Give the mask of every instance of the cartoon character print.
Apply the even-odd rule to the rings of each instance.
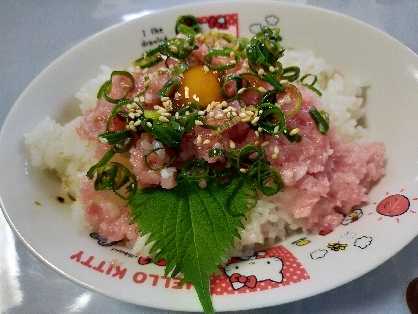
[[[151,258],[147,256],[139,256],[138,259],[138,264],[143,265],[147,265],[153,263],[157,265],[158,266],[166,266],[166,260],[162,259],[157,261],[158,262],[153,262]]]
[[[358,221],[363,215],[363,211],[360,209],[354,209],[356,210],[352,210],[349,214],[345,215],[341,224],[343,225],[347,225],[354,222]]]
[[[228,277],[233,289],[237,290],[243,287],[255,288],[258,282],[269,280],[273,282],[281,283],[283,280],[283,261],[277,257],[263,257],[266,252],[259,252],[248,259],[230,263],[224,269],[225,273]]]
[[[90,237],[94,239],[97,239],[97,241],[99,245],[109,247],[107,246],[112,246],[118,243],[118,241],[110,242],[108,242],[106,238],[101,237],[97,232],[92,232],[91,234],[90,232]]]
[[[391,195],[382,200],[376,207],[376,211],[380,214],[384,216],[392,217],[401,215],[407,212],[410,206],[410,202],[408,198],[406,196],[399,194],[394,194],[396,195]]]

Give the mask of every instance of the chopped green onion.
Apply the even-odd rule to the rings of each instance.
[[[317,128],[321,134],[326,135],[329,129],[329,124],[330,122],[328,113],[323,110],[319,111],[318,111],[316,107],[312,106],[309,111],[310,116],[312,117],[317,127]]]
[[[97,97],[99,99],[103,97],[109,102],[112,103],[117,103],[122,100],[125,100],[127,95],[132,91],[135,85],[135,80],[131,73],[130,73],[126,71],[113,71],[111,74],[110,80],[106,81],[101,87],[99,90]],[[109,94],[111,92],[112,88],[112,80],[114,76],[122,76],[126,77],[130,81],[129,85],[125,87],[127,91],[123,94],[121,98],[117,98],[117,99],[110,97]]]
[[[153,168],[149,165],[148,160],[148,156],[157,151],[162,149],[166,149],[163,147],[158,147],[151,150],[145,154],[143,156],[143,161],[146,168],[150,170],[157,171],[161,170],[168,167],[170,165],[176,160],[177,156],[178,155],[175,155],[166,163],[162,166],[157,168]]]

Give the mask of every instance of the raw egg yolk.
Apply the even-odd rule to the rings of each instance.
[[[200,106],[206,106],[214,101],[222,101],[222,98],[220,94],[220,85],[219,80],[217,76],[213,71],[209,70],[205,70],[203,66],[195,66],[188,69],[183,73],[184,77],[183,77],[181,86],[180,86],[178,91],[181,96],[181,102],[184,106],[190,103],[196,103]]]

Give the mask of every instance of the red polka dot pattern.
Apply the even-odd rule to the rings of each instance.
[[[310,277],[299,261],[297,259],[292,253],[282,246],[277,246],[264,251],[265,254],[257,258],[273,257],[277,257],[281,259],[283,263],[283,268],[282,272],[283,276],[283,281],[279,283],[270,280],[258,281],[254,288],[249,288],[246,286],[235,290],[232,285],[228,277],[225,273],[223,268],[221,268],[222,275],[213,275],[211,281],[211,294],[215,295],[219,295],[243,293],[255,292],[260,291],[277,288],[297,283],[301,281],[310,279]],[[237,262],[233,257],[232,262]]]

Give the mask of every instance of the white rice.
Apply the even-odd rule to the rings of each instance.
[[[97,146],[88,141],[80,139],[77,135],[75,128],[81,118],[77,118],[66,125],[62,125],[47,117],[36,128],[33,132],[25,135],[25,142],[29,148],[31,162],[33,166],[56,171],[57,175],[62,179],[64,190],[70,194],[76,199],[80,199],[78,190],[79,184],[79,177],[85,175],[88,169],[98,161],[93,157]],[[301,51],[287,50],[281,61],[284,66],[297,65],[301,68],[301,76],[308,73],[318,76],[318,85],[322,92],[322,100],[324,108],[330,114],[330,118],[339,126],[337,131],[342,138],[349,140],[363,137],[367,134],[365,129],[356,122],[363,117],[363,84],[358,78],[346,78],[341,75],[322,58],[318,58],[312,51]],[[234,244],[236,251],[231,254],[250,254],[256,245],[262,244],[269,245],[278,239],[284,239],[288,233],[299,228],[300,224],[290,213],[276,208],[275,204],[262,199],[258,202],[257,206],[248,212],[244,222],[245,228],[240,230],[241,240],[234,239]],[[111,68],[103,66],[101,74],[96,78],[86,83],[76,95],[80,102],[80,110],[84,111],[95,106],[97,101],[96,95],[99,88],[109,77],[111,72]],[[144,247],[145,239],[140,237],[133,246],[133,253],[145,253],[149,247]],[[74,216],[78,224],[85,224],[80,204],[76,201],[74,205]],[[286,192],[281,193],[281,198],[289,198],[294,197]]]

